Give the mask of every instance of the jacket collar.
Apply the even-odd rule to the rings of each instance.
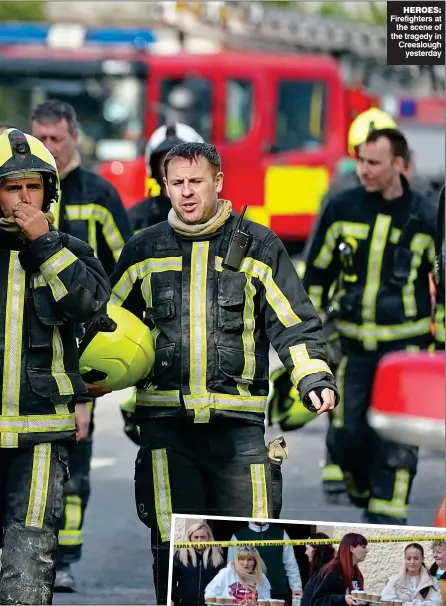
[[[264,526],[258,526],[251,522],[250,521],[248,525],[251,530],[255,532],[264,532],[269,528],[269,524],[267,524]]]
[[[428,587],[434,586],[434,580],[423,565],[420,572],[420,579],[418,585],[416,589],[417,593],[424,589]],[[407,579],[409,578],[407,572],[405,565],[403,565],[397,578],[396,583],[401,586],[407,588]]]

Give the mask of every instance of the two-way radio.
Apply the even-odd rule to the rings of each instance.
[[[222,266],[226,268],[238,271],[250,244],[250,240],[251,238],[249,234],[241,230],[241,224],[245,213],[248,207],[245,204],[238,219],[235,229],[231,238],[227,253],[223,262]]]

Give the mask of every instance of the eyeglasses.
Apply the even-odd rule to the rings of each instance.
[[[251,553],[256,553],[256,548],[251,546],[238,546],[237,549],[237,551],[247,551]]]

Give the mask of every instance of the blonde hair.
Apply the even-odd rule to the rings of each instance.
[[[204,550],[203,555],[203,565],[205,569],[208,567],[208,563],[211,563],[212,567],[216,568],[224,562],[223,553],[221,547],[209,547]],[[177,550],[177,553],[181,562],[186,567],[190,561],[194,567],[197,567],[197,559],[196,550],[193,548],[182,548]],[[186,533],[185,541],[190,542],[194,532],[203,529],[208,533],[208,541],[214,541],[212,530],[206,523],[198,523],[189,527]]]
[[[263,573],[266,572],[266,567],[258,551],[253,547],[245,547],[241,546],[236,548],[235,556],[231,564],[233,568],[242,581],[242,583],[245,587],[248,582],[260,585],[263,583]],[[254,568],[252,572],[248,572],[240,566],[240,559],[246,559],[249,558],[255,560]]]

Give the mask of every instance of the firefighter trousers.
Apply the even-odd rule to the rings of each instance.
[[[90,495],[90,468],[92,455],[93,435],[94,424],[93,419],[94,402],[85,404],[90,408],[91,418],[89,433],[87,438],[77,443],[76,449],[69,454],[69,463],[70,478],[65,485],[65,507],[59,539],[58,567],[63,567],[69,564],[77,562],[81,559],[83,542],[83,528],[86,510]]]
[[[0,586],[0,604],[51,604],[57,558],[58,533],[64,509],[64,484],[68,478],[68,454],[65,446],[58,443],[44,443],[33,446],[13,449],[0,449],[0,527],[3,532],[3,549],[1,559]]]
[[[141,424],[141,445],[135,462],[135,501],[139,518],[151,531],[151,543],[153,558],[153,576],[158,604],[167,604],[167,594],[169,559],[169,542],[171,535],[171,514],[191,514],[199,517],[208,515],[235,516],[250,518],[270,518],[280,513],[280,470],[271,468],[264,439],[263,427],[238,424],[233,421],[220,421],[215,424],[194,424],[174,418],[153,418]],[[272,472],[275,479],[274,501],[273,505]]]
[[[340,393],[340,402],[334,413],[327,436],[327,444],[332,460],[342,468],[348,493],[353,501],[365,504],[364,521],[377,524],[399,524],[403,525],[407,523],[408,504],[413,481],[417,469],[418,449],[381,439],[367,422],[367,417],[376,369],[380,359],[384,354],[376,352],[365,352],[347,343],[343,343],[343,356],[337,372],[337,383]]]

